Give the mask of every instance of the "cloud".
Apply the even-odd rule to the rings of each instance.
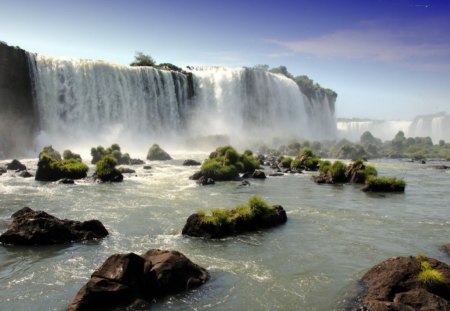
[[[357,59],[375,61],[387,63],[393,63],[404,66],[421,70],[444,71],[448,71],[450,64],[450,41],[447,34],[443,36],[441,32],[416,25],[414,27],[397,29],[393,30],[379,27],[379,23],[366,23],[363,27],[356,29],[339,30],[334,32],[316,37],[294,41],[268,40],[271,43],[285,48],[292,52],[306,54],[326,58]]]

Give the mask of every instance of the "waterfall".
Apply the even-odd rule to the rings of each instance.
[[[359,141],[360,136],[366,131],[370,131],[374,136],[383,140],[392,140],[398,131],[403,131],[407,137],[431,137],[435,145],[440,140],[450,141],[450,116],[444,113],[439,113],[430,115],[416,117],[413,121],[384,121],[368,120],[364,121],[358,120],[341,120],[337,121],[338,135],[341,138],[346,138],[355,141]]]
[[[254,140],[269,142],[273,138],[335,139],[336,127],[334,113],[334,103],[330,104],[327,99],[317,97],[310,99],[303,95],[295,82],[281,75],[257,69],[241,68],[189,68],[182,72],[156,69],[149,67],[132,67],[115,65],[100,61],[56,58],[33,55],[33,84],[40,131],[38,138],[38,148],[45,144],[51,144],[60,149],[71,148],[75,145],[92,146],[117,142],[126,146],[134,143],[146,147],[151,143],[219,134],[229,136],[232,142]],[[189,89],[193,84],[193,93]]]

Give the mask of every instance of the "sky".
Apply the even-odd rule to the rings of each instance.
[[[41,55],[95,59],[126,65],[132,62],[137,51],[150,55],[159,63],[169,62],[179,66],[196,65],[219,65],[233,67],[267,64],[271,67],[286,66],[293,75],[307,75],[316,82],[337,92],[336,113],[339,118],[364,118],[390,120],[412,119],[417,115],[445,112],[450,113],[450,0],[286,0],[222,0],[128,0],[66,1],[62,0],[12,1],[0,0],[0,40]]]

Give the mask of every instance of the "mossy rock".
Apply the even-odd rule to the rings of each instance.
[[[402,179],[391,177],[380,177],[370,176],[366,181],[363,190],[365,192],[405,192],[406,182]]]
[[[123,176],[121,172],[116,168],[117,163],[116,159],[110,156],[106,156],[97,162],[96,166],[95,177],[99,179],[103,182],[119,182],[123,181]]]
[[[153,144],[150,148],[147,154],[147,159],[149,160],[164,161],[168,160],[172,160],[172,157],[157,144]]]
[[[35,179],[41,181],[56,181],[64,178],[75,179],[79,179],[87,177],[88,166],[83,163],[79,160],[75,159],[61,160],[56,160],[45,153],[41,153],[40,158],[38,162],[38,167],[36,172]]]

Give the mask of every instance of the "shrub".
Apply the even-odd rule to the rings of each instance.
[[[340,161],[336,161],[330,166],[329,170],[329,174],[330,173],[333,180],[333,181],[338,182],[344,182],[347,180],[346,175],[346,165]]]
[[[363,190],[367,191],[388,192],[403,192],[407,183],[403,179],[399,179],[394,177],[383,177],[369,176],[365,183],[365,187]]]
[[[117,160],[114,158],[110,156],[106,156],[96,163],[96,169],[95,174],[100,180],[105,181],[121,181],[123,178],[122,174],[115,168],[117,164]],[[122,176],[122,178],[119,177]]]
[[[319,171],[322,173],[327,173],[329,170],[331,166],[331,162],[327,160],[324,160],[319,162]]]
[[[259,197],[255,196],[251,198],[250,199],[248,203],[248,204],[254,216],[255,215],[263,215],[272,209],[272,208],[269,204]]]
[[[41,155],[45,154],[51,158],[55,160],[62,160],[61,155],[58,151],[54,150],[52,146],[50,145],[48,146],[43,147],[43,149],[39,154],[39,160],[41,157]]]
[[[63,178],[78,179],[85,178],[87,175],[88,167],[78,159],[56,160],[44,153],[41,153],[35,178],[36,180],[47,181],[56,181]]]
[[[305,169],[305,170],[314,171],[318,170],[319,166],[320,158],[318,155],[314,154],[310,147],[306,147],[302,149],[302,150],[297,156],[291,163],[291,168],[296,170],[300,170]]]
[[[78,154],[74,153],[70,150],[65,150],[63,153],[63,159],[66,160],[71,159],[75,159],[81,161],[82,161],[81,156]]]
[[[293,160],[291,157],[286,157],[282,156],[284,157],[280,157],[278,162],[280,163],[281,167],[286,168],[290,168]]]

